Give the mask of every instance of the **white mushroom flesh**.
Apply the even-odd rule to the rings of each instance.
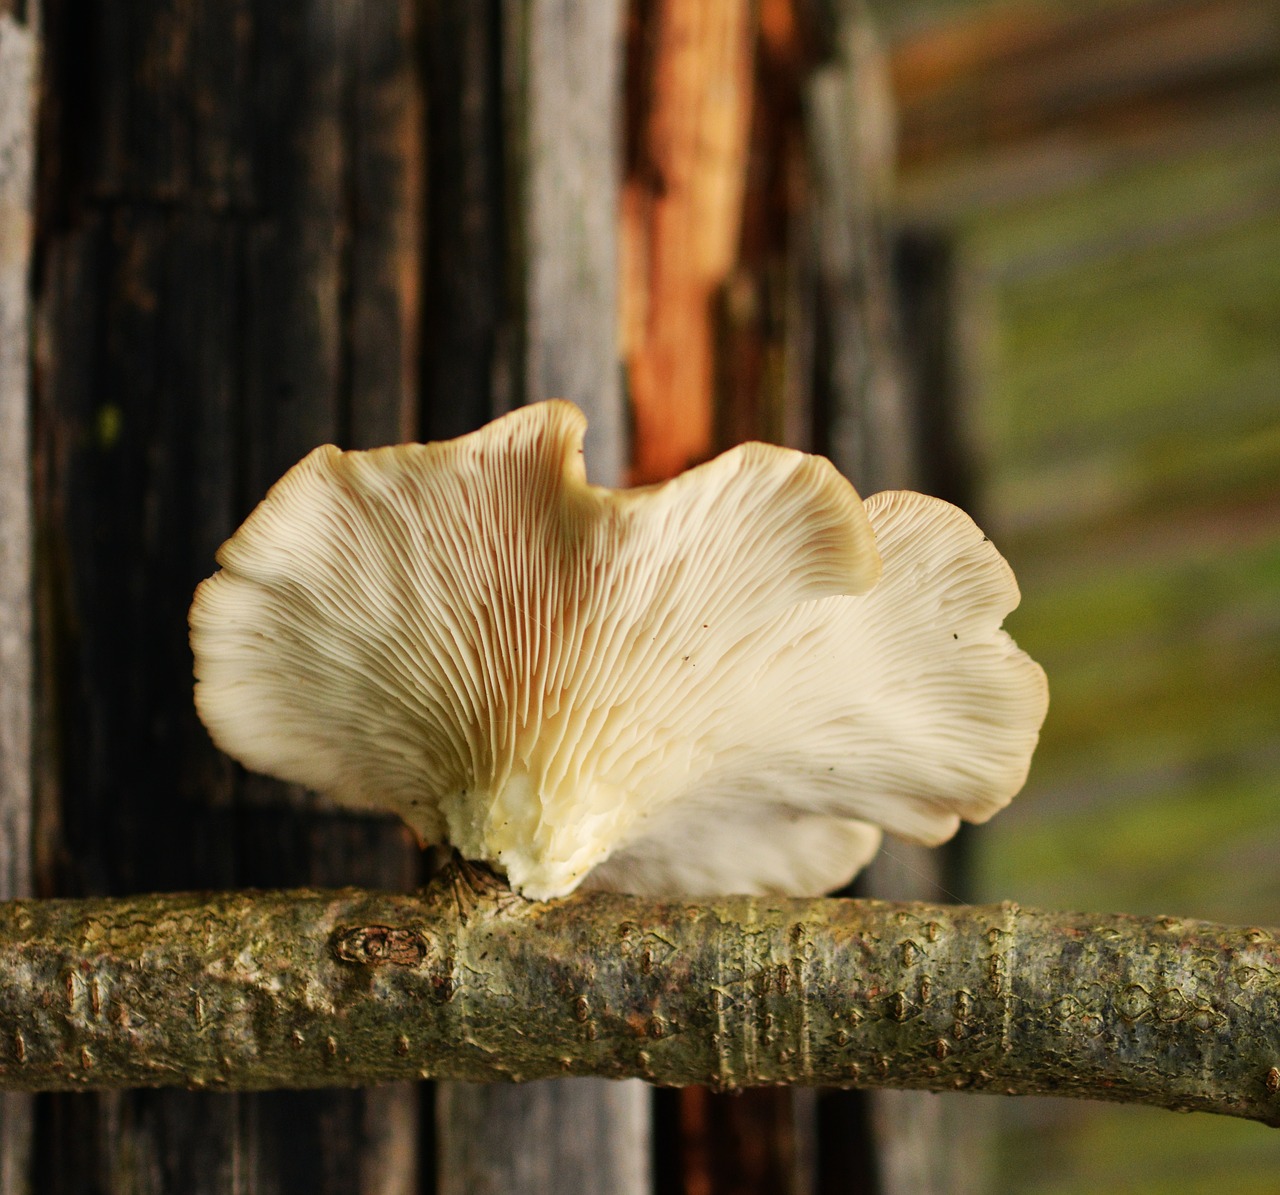
[[[880,829],[931,843],[1003,806],[1022,785],[1047,701],[1043,673],[998,628],[1019,597],[1010,569],[962,511],[921,494],[878,494],[865,504],[826,460],[773,446],[745,444],[663,485],[622,492],[587,485],[581,456],[584,419],[574,406],[557,402],[527,406],[457,441],[353,452],[320,447],[285,476],[217,555],[222,570],[199,587],[191,612],[197,709],[217,744],[250,768],[311,787],[353,807],[394,809],[428,842],[445,842],[504,871],[514,888],[535,899],[565,895],[591,874],[591,885],[644,893],[822,892],[844,881],[875,852]]]

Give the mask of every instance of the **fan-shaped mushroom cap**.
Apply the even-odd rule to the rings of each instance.
[[[1046,702],[1043,674],[998,627],[1019,596],[1009,568],[963,513],[920,494],[882,494],[864,504],[825,459],[762,444],[743,445],[661,486],[618,492],[587,485],[580,455],[585,421],[575,407],[559,402],[527,406],[457,441],[355,452],[320,447],[284,476],[217,555],[222,570],[199,587],[190,613],[198,711],[217,744],[248,766],[316,789],[347,805],[394,809],[427,841],[444,841],[505,871],[512,885],[535,899],[567,894],[594,868],[593,884],[640,892],[820,892],[844,880],[875,851],[880,827],[928,842],[947,838],[962,817],[980,820],[1008,801],[1023,782]]]

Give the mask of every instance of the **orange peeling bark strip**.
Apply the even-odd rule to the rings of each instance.
[[[645,483],[671,476],[712,452],[714,356],[714,297],[735,260],[743,198],[752,92],[754,31],[749,0],[728,0],[712,5],[693,5],[672,0],[654,0],[649,35],[653,40],[647,64],[632,63],[647,74],[635,83],[648,95],[648,114],[639,128],[640,145],[624,189],[622,208],[623,268],[622,325],[635,421],[634,482]]]

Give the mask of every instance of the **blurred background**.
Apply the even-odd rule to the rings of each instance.
[[[350,882],[403,889],[424,879],[423,857],[399,823],[339,813],[308,794],[241,772],[214,751],[191,711],[185,610],[216,549],[279,475],[319,442],[354,446],[459,435],[522,401],[567,396],[588,411],[591,476],[607,484],[658,481],[747,437],[828,453],[865,493],[900,485],[934,492],[971,510],[1015,568],[1024,596],[1008,627],[1049,674],[1052,706],[1026,791],[995,821],[936,853],[892,843],[858,886],[861,893],[1280,923],[1280,0],[133,0],[128,4],[0,0],[0,897]],[[1081,1102],[884,1092],[757,1091],[740,1096],[565,1084],[458,1092],[423,1083],[368,1091],[224,1095],[175,1091],[4,1098],[0,1120],[0,1195],[130,1191],[398,1195],[471,1190],[782,1195],[1280,1191],[1280,1137],[1256,1124]]]
[[[1007,625],[1049,674],[1053,703],[1026,792],[972,842],[970,888],[976,900],[1011,899],[1053,908],[1169,913],[1241,923],[1280,922],[1280,73],[1280,5],[1237,0],[1173,3],[885,4],[880,8],[899,120],[896,226],[946,240],[954,274],[963,447],[984,525],[1016,568],[1024,600]],[[992,1191],[1276,1191],[1280,1142],[1259,1126],[1062,1101],[1000,1103]]]

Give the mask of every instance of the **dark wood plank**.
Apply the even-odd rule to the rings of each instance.
[[[45,766],[53,783],[40,792],[46,819],[59,828],[41,887],[60,892],[124,892],[156,887],[229,886],[234,876],[230,841],[232,773],[203,736],[190,705],[190,662],[185,645],[185,605],[230,514],[230,449],[228,361],[235,330],[219,300],[227,273],[234,273],[234,233],[202,214],[179,220],[160,212],[116,208],[86,213],[77,231],[49,250],[43,304],[51,344],[40,397],[43,545],[52,562],[43,615],[54,650],[44,678],[57,719],[57,757]],[[59,1097],[45,1103],[36,1173],[41,1190],[116,1189],[136,1160],[140,1190],[217,1190],[217,1169],[187,1187],[183,1159],[237,1155],[236,1101],[176,1092],[171,1096]]]
[[[449,438],[473,430],[491,418],[496,405],[506,407],[513,402],[507,315],[505,198],[503,191],[502,83],[498,50],[500,38],[499,0],[426,0],[423,6],[422,43],[427,89],[428,175],[425,295],[423,303],[423,436],[427,439]]]
[[[421,119],[411,2],[337,6],[315,0],[81,7],[58,0],[46,6],[50,102],[45,118],[39,306],[42,328],[39,465],[44,554],[42,679],[57,737],[45,746],[40,797],[42,886],[51,893],[318,882],[409,886],[417,881],[419,854],[402,828],[388,821],[337,816],[267,780],[245,778],[213,749],[193,713],[185,618],[194,584],[213,569],[213,551],[281,472],[319,442],[365,443],[404,438],[416,419]],[[49,1099],[42,1107],[37,1171],[39,1190],[406,1192],[416,1185],[417,1093],[404,1088],[375,1093],[251,1096],[151,1093]]]
[[[360,447],[412,438],[417,413],[419,256],[418,249],[422,124],[416,69],[412,3],[335,5],[306,2],[260,10],[256,112],[269,115],[255,128],[256,209],[263,214],[250,232],[246,312],[245,403],[241,436],[243,505],[253,503],[284,470],[320,442]],[[416,1089],[403,1087],[382,1093],[274,1094],[246,1099],[241,1124],[255,1129],[245,1145],[266,1190],[333,1192],[412,1189],[418,1171]],[[413,886],[420,858],[409,834],[397,822],[327,814],[305,796],[250,777],[246,782],[236,851],[239,883],[367,883],[387,887]]]
[[[621,401],[621,367],[617,345],[618,273],[618,191],[621,173],[622,31],[623,0],[520,0],[505,5],[509,182],[512,187],[520,250],[509,262],[521,316],[522,394],[526,402],[558,397],[576,402],[589,416],[585,458],[591,479],[600,484],[620,484],[626,467],[626,440]]]
[[[350,411],[347,430],[349,447],[364,448],[416,439],[419,421],[421,357],[423,204],[426,179],[424,98],[417,53],[418,19],[414,3],[376,3],[365,6],[348,39],[348,106],[346,134],[353,148],[347,183],[349,236],[346,299],[350,359],[347,368]]]
[[[893,168],[892,105],[883,56],[860,3],[841,0],[833,6],[841,15],[832,59],[814,72],[807,87],[806,116],[814,194],[813,225],[818,292],[815,411],[821,431],[816,447],[832,458],[864,495],[908,483],[915,473],[914,435],[904,385],[889,268],[887,203]]]

